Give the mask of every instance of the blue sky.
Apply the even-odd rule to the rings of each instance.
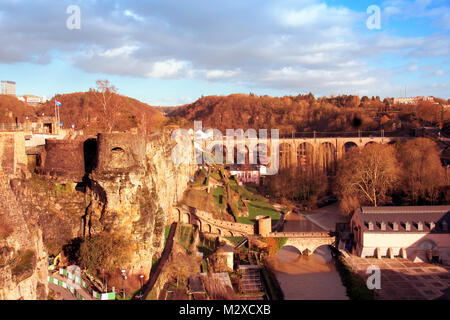
[[[314,0],[242,0],[218,1],[190,0],[116,1],[108,0],[36,1],[0,0],[0,79],[17,81],[17,93],[52,96],[57,93],[85,91],[94,86],[97,79],[108,79],[118,88],[120,93],[154,105],[178,105],[196,101],[201,95],[240,93],[252,93],[279,96],[312,92],[317,96],[336,94],[378,95],[382,97],[403,95],[406,86],[408,96],[429,95],[450,99],[450,3],[445,0],[326,1]],[[80,29],[69,30],[65,24],[70,15],[66,13],[68,5],[78,5],[81,12]],[[366,11],[371,4],[380,7],[381,29],[367,29],[366,22],[370,15]]]

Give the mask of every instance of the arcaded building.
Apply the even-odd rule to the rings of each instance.
[[[436,257],[443,260],[447,260],[450,255],[450,233],[449,229],[450,219],[450,206],[399,206],[397,207],[362,207],[356,210],[350,224],[353,236],[353,253],[361,257],[388,257],[392,258],[398,256],[414,260],[414,258],[419,256]]]

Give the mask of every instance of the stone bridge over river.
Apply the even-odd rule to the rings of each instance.
[[[316,249],[322,246],[326,245],[326,246],[335,244],[335,237],[330,235],[330,233],[326,232],[277,232],[268,234],[270,237],[274,237],[287,238],[287,242],[283,246],[290,246],[294,247],[303,255],[309,255],[313,254]]]
[[[237,237],[262,236],[261,227],[257,225],[258,221],[253,225],[226,221],[215,219],[212,214],[190,207],[177,207],[178,217],[178,222],[196,225],[202,233],[219,235],[225,237]],[[287,238],[287,242],[283,246],[294,246],[301,254],[308,255],[312,254],[318,248],[325,245],[333,245],[335,242],[335,237],[326,232],[308,231],[302,231],[294,232],[276,232],[264,233],[265,237]]]

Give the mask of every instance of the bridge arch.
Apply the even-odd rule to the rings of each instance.
[[[309,166],[313,164],[314,150],[314,148],[312,144],[305,142],[301,143],[297,146],[297,162],[298,166]]]
[[[233,157],[234,161],[234,164],[248,164],[249,162],[249,149],[247,145],[243,144],[236,144],[234,147]]]
[[[330,142],[324,142],[320,145],[319,150],[319,164],[322,168],[323,170],[328,172],[332,172],[335,170],[336,164],[336,149],[334,145]]]
[[[264,143],[258,143],[253,150],[253,160],[255,164],[266,165],[267,165],[269,160],[268,155],[270,152],[268,145]],[[252,155],[250,155],[250,160],[252,160]]]
[[[287,250],[289,252],[293,253],[297,253],[298,255],[298,257],[294,257],[293,259],[288,259],[292,261],[290,262],[297,260],[302,254],[301,248],[298,247],[298,246],[291,244],[284,244],[280,249],[280,250],[283,249]]]
[[[369,145],[376,144],[378,143],[374,141],[370,141],[368,142],[364,145],[364,147]]]
[[[203,229],[202,231],[206,233],[212,233],[212,226],[210,224],[206,223],[203,225]]]
[[[233,237],[233,233],[230,231],[224,230],[223,235],[225,237]]]
[[[343,154],[345,154],[349,152],[354,148],[356,147],[357,149],[358,145],[355,142],[351,141],[346,142],[343,146]]]
[[[190,218],[190,214],[186,212],[180,211],[179,209],[179,219],[180,223],[189,224],[191,220]]]
[[[279,144],[279,162],[280,168],[287,168],[291,166],[291,159],[292,149],[291,144],[284,142]]]

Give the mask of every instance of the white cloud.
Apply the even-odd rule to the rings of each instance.
[[[124,15],[128,17],[130,17],[137,21],[141,22],[145,19],[144,18],[138,15],[132,11],[127,9],[127,10],[124,11]]]
[[[128,45],[113,49],[109,49],[105,51],[98,54],[100,57],[115,58],[113,57],[124,56],[128,56],[137,50],[139,48],[136,46],[131,46]]]
[[[187,63],[183,61],[179,61],[175,60],[171,59],[173,60],[162,61],[158,61],[153,64],[152,70],[148,73],[147,72],[147,77],[152,78],[168,78],[177,76],[187,67]]]
[[[122,1],[87,1],[82,8],[82,29],[72,33],[61,25],[65,25],[64,7],[69,1],[63,0],[51,6],[44,6],[45,0],[32,2],[25,8],[10,1],[2,5],[0,43],[0,64],[27,61],[46,64],[54,55],[66,57],[77,67],[88,72],[149,78],[196,79],[246,85],[250,88],[275,89],[290,91],[314,91],[324,94],[346,90],[357,92],[397,90],[391,80],[394,71],[404,73],[421,71],[443,77],[449,76],[444,67],[441,73],[436,69],[423,70],[420,63],[410,63],[411,59],[421,61],[435,57],[441,59],[450,56],[450,35],[439,33],[425,37],[408,37],[394,36],[386,30],[371,32],[365,27],[366,11],[359,12],[319,0],[283,0],[271,1],[249,0],[240,2],[228,1],[206,4],[204,0],[177,1],[173,0],[155,0],[150,3],[138,0]],[[383,2],[383,15],[393,17],[397,15],[412,16],[417,8],[422,8],[425,15],[448,22],[448,11],[445,6],[432,6],[426,1],[411,3],[401,0]],[[387,54],[392,61],[400,61],[397,66],[375,67],[374,61],[385,59]]]

